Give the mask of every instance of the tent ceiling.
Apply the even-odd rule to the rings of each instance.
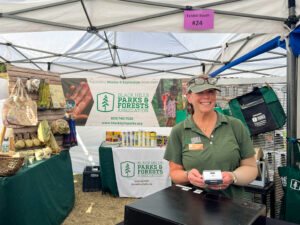
[[[280,34],[288,32],[283,26],[288,17],[287,0],[189,0],[184,2],[180,0],[151,0],[147,1],[129,0],[67,0],[63,1],[33,0],[2,0],[0,11],[0,44],[0,61],[22,66],[41,69],[49,69],[59,72],[64,76],[90,76],[136,77],[141,76],[184,76],[199,75],[201,71],[200,65],[204,63],[206,67],[205,73],[210,73],[222,66],[247,53],[276,36],[275,32]],[[285,51],[281,49],[276,49],[223,72],[220,76],[228,77],[243,76],[269,77],[286,75],[286,66]],[[211,30],[199,31],[183,30],[183,11],[187,9],[213,9],[215,13],[215,28]],[[296,8],[297,16],[300,10]],[[16,32],[29,32],[19,34]],[[264,35],[257,33],[270,33]],[[154,33],[158,31],[166,33]]]
[[[287,1],[285,0],[192,0],[185,1],[179,0],[151,0],[147,1],[133,0],[64,0],[66,1],[30,0],[17,1],[11,0],[1,4],[0,15],[1,33],[14,32],[40,31],[53,30],[79,30],[83,31],[90,30],[143,31],[154,32],[193,32],[192,30],[183,30],[183,11],[187,9],[211,9],[215,10],[215,29],[203,32],[213,32],[248,33],[252,32],[259,33],[281,33],[285,32],[283,22],[288,18]],[[297,7],[296,12],[298,16],[299,9]]]
[[[229,62],[254,49],[266,41],[273,39],[277,35],[271,34],[260,35],[252,34],[210,34],[200,33],[196,34],[178,33],[121,32],[105,32],[93,33],[77,31],[55,31],[53,32],[45,32],[6,34],[0,35],[0,61],[7,62],[20,66],[46,70],[50,67],[51,71],[58,72],[64,76],[80,76],[84,75],[109,76],[126,78],[142,76],[177,77],[187,77],[202,74],[201,64],[206,64],[205,73],[210,73]],[[285,50],[278,48],[254,58],[229,70],[224,71],[220,76],[229,77],[242,76],[261,77],[286,76],[286,67]]]

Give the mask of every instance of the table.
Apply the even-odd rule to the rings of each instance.
[[[130,147],[105,147],[101,146],[99,149],[99,160],[101,169],[102,187],[103,192],[109,192],[116,196],[123,197],[136,197],[134,198],[144,197],[158,191],[171,185],[171,180],[169,176],[169,170],[168,161],[163,159],[165,148],[156,147],[158,148]]]
[[[172,186],[144,198],[138,200],[125,206],[124,225],[153,225],[157,224],[162,225],[220,225],[228,224],[235,225],[241,224],[248,225],[252,224],[260,216],[264,216],[266,207],[264,205],[239,199],[232,199],[219,194],[205,192],[197,193],[194,192],[195,189],[184,190],[176,184]]]
[[[271,218],[275,218],[275,189],[274,182],[269,182],[263,187],[251,185],[245,186],[246,193],[247,192],[258,194],[262,195],[261,196],[261,203],[266,205],[267,209],[270,208],[270,214]],[[269,194],[270,200],[270,207],[268,207],[267,201],[267,197]]]
[[[14,176],[8,177],[0,177],[0,225],[50,225],[61,224],[73,207],[75,198],[73,177],[71,161],[69,151],[63,151],[58,155],[54,155],[49,159],[45,159],[27,167],[20,169]]]

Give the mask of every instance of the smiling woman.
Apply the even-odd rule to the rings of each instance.
[[[174,183],[180,183],[184,184],[189,183],[192,185],[210,192],[217,192],[233,198],[241,198],[246,197],[243,186],[249,184],[257,177],[257,168],[254,156],[254,149],[250,138],[244,126],[240,120],[221,114],[214,110],[216,102],[216,92],[221,90],[215,85],[217,80],[208,76],[204,76],[195,77],[189,80],[186,95],[190,109],[191,115],[184,121],[173,127],[168,143],[164,158],[169,161],[170,172],[170,176]],[[222,171],[222,184],[206,184],[201,173],[205,170]]]

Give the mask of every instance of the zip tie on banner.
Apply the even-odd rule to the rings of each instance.
[[[295,138],[290,138],[286,137],[287,140],[289,140],[293,143],[300,143],[300,137],[299,139]]]
[[[284,23],[283,27],[288,30],[287,31],[286,33],[281,35],[280,37],[280,41],[285,41],[286,45],[286,49],[288,53],[291,53],[291,49],[289,43],[289,35],[294,29],[293,30],[285,24]]]
[[[226,42],[222,44],[221,53],[221,60],[220,58],[221,63],[224,63],[224,60],[225,52],[228,47],[228,43]]]

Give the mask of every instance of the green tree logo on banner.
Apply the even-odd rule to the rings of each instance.
[[[129,161],[125,161],[121,163],[120,164],[121,172],[121,176],[124,177],[133,177],[135,174],[135,163]]]
[[[101,112],[110,112],[114,110],[114,94],[106,92],[102,92],[104,93],[97,94],[97,110]]]

